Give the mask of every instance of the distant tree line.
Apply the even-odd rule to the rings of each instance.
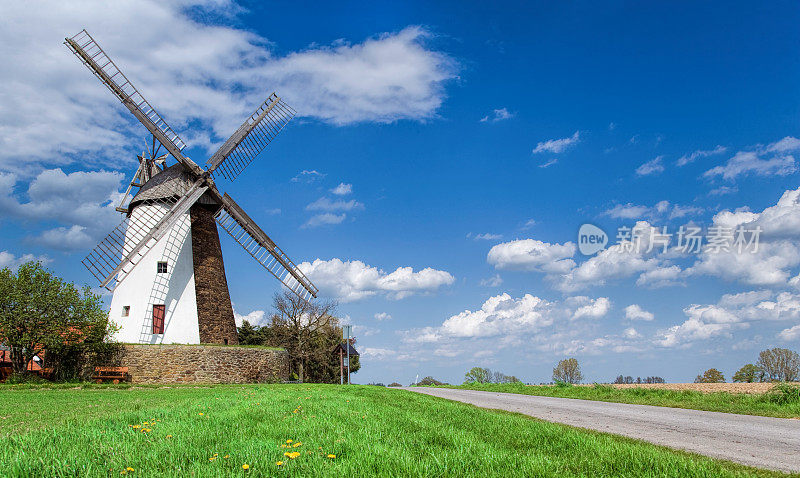
[[[732,377],[733,382],[749,383],[758,382],[790,382],[800,380],[800,357],[797,352],[783,348],[773,348],[761,351],[755,364],[749,363],[741,367]],[[711,368],[695,378],[695,383],[718,383],[725,382],[725,377],[718,369]]]
[[[634,380],[632,376],[626,376],[620,375],[612,382],[615,384],[655,384],[666,383],[662,377],[656,376],[649,376],[644,378],[638,377]]]
[[[474,367],[465,374],[465,383],[510,383],[521,382],[518,378],[512,375],[507,375],[498,371],[492,371],[488,368]]]
[[[338,319],[335,315],[336,304],[332,302],[319,302],[309,303],[301,299],[288,290],[275,295],[273,299],[273,310],[267,323],[262,326],[254,325],[245,320],[238,329],[239,344],[244,345],[261,345],[285,348],[289,355],[292,376],[303,382],[328,383],[340,383],[340,361],[338,355],[334,355],[331,351],[336,345],[342,343],[342,328]],[[359,356],[350,356],[350,371],[355,374],[360,368]]]

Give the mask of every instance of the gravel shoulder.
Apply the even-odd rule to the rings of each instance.
[[[552,422],[635,438],[656,444],[756,467],[796,473],[800,471],[800,420],[745,415],[640,405],[480,391],[442,388],[411,387],[406,390],[462,402],[485,408],[497,409],[520,413]]]

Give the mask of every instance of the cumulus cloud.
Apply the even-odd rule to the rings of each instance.
[[[719,145],[711,150],[698,150],[686,155],[680,157],[676,163],[677,166],[681,167],[691,163],[698,159],[703,158],[714,155],[721,154],[727,151],[726,147]]]
[[[652,206],[638,205],[630,203],[624,204],[618,204],[611,208],[606,210],[603,214],[612,218],[619,219],[646,219],[650,220],[657,219],[678,219],[686,216],[699,214],[703,212],[703,208],[673,204],[666,200],[662,200]]]
[[[532,152],[533,154],[546,153],[552,153],[557,154],[565,151],[580,141],[580,135],[578,130],[571,137],[558,139],[553,139],[542,142],[539,142]]]
[[[38,256],[28,253],[17,256],[7,251],[0,251],[0,269],[8,268],[13,271],[17,270],[19,266],[27,262],[35,261],[44,264],[49,264],[52,260],[47,255]]]
[[[658,174],[664,171],[664,167],[662,163],[663,156],[659,156],[647,162],[646,162],[639,166],[636,170],[636,174],[640,176]]]
[[[321,226],[326,225],[331,225],[338,224],[342,223],[347,216],[345,213],[339,214],[327,213],[323,213],[312,216],[307,222],[303,224],[302,228],[312,228]]]
[[[654,320],[654,314],[645,310],[637,304],[633,304],[628,306],[624,308],[625,314],[625,318],[632,321],[635,320],[651,321]]]
[[[740,176],[752,175],[761,176],[786,176],[797,171],[796,161],[790,153],[800,149],[800,140],[793,137],[786,137],[776,142],[765,146],[759,146],[752,150],[738,152],[723,165],[717,166],[706,171],[703,177],[710,178],[721,177],[726,180],[731,181]]]
[[[131,141],[131,135],[141,135],[143,131],[119,103],[63,46],[63,38],[85,26],[167,121],[188,143],[210,149],[229,136],[271,91],[276,91],[303,116],[338,125],[366,122],[390,123],[401,119],[423,121],[435,117],[446,96],[445,84],[456,77],[459,67],[451,57],[430,47],[434,36],[423,27],[412,26],[354,42],[339,40],[330,45],[312,45],[300,51],[278,54],[270,40],[236,26],[239,22],[229,13],[237,11],[237,4],[227,0],[108,2],[86,0],[70,3],[50,1],[33,10],[23,3],[9,3],[3,7],[4,26],[0,38],[6,47],[0,57],[4,64],[16,66],[0,70],[0,167],[20,171],[35,163],[62,165],[79,160],[84,164],[115,163],[142,140]],[[204,18],[214,18],[217,24],[203,23]]]
[[[394,299],[401,299],[417,293],[433,292],[443,287],[454,283],[454,278],[449,272],[429,268],[425,268],[416,272],[410,267],[399,267],[391,273],[387,273],[380,269],[366,264],[361,261],[345,261],[335,258],[328,261],[317,259],[312,262],[303,262],[298,266],[324,294],[344,302],[351,302],[377,295],[384,295]]]
[[[355,200],[346,201],[341,199],[333,200],[326,197],[322,197],[317,200],[307,205],[305,210],[312,211],[326,211],[330,212],[337,211],[350,211],[364,208],[363,204]]]
[[[316,170],[303,170],[292,178],[290,182],[303,182],[310,183],[315,181],[318,179],[324,178],[327,175]]]
[[[767,208],[760,212],[752,212],[746,209],[724,210],[716,214],[712,221],[712,227],[723,228],[732,232],[735,238],[737,229],[752,231],[760,228],[758,247],[751,247],[740,252],[734,247],[718,251],[704,249],[693,266],[686,271],[690,274],[709,275],[753,285],[786,285],[792,269],[800,264],[800,247],[796,244],[800,237],[800,189],[785,191],[776,204]],[[753,236],[748,236],[744,239],[749,240]]]
[[[417,345],[433,343],[438,344],[440,348],[455,349],[467,347],[463,342],[467,340],[485,344],[491,343],[494,350],[504,346],[525,343],[530,345],[535,343],[541,349],[551,349],[555,342],[561,343],[576,330],[580,328],[580,322],[591,324],[592,320],[605,315],[610,307],[610,302],[606,297],[593,299],[585,296],[569,297],[561,301],[550,301],[528,294],[515,298],[506,292],[486,299],[479,309],[463,311],[446,319],[439,326],[408,330],[404,332],[404,342],[410,345]],[[559,349],[565,348],[559,345]]]
[[[479,122],[496,122],[513,118],[516,114],[509,112],[506,107],[499,109],[494,109],[491,115],[484,116]]]
[[[391,315],[385,312],[382,312],[374,314],[374,319],[378,321],[383,321],[393,319]]]
[[[784,341],[790,342],[800,339],[800,323],[790,328],[785,329],[778,333],[778,338]]]
[[[333,194],[341,196],[351,194],[352,192],[352,184],[340,183],[339,185],[329,191]]]
[[[643,272],[637,279],[636,285],[655,289],[656,288],[667,287],[671,286],[684,285],[682,279],[684,274],[681,268],[675,264],[668,266],[661,266],[651,270]]]
[[[575,243],[569,242],[562,244],[552,244],[532,239],[524,239],[499,244],[492,247],[487,256],[487,261],[498,269],[533,271],[539,271],[549,273],[564,273],[575,267],[575,262],[571,259],[575,254]]]
[[[118,191],[123,175],[117,172],[100,171],[64,173],[61,169],[43,170],[30,182],[25,193],[27,201],[14,192],[17,181],[16,175],[0,173],[0,210],[3,216],[29,221],[48,223],[54,222],[66,225],[47,230],[33,240],[49,247],[70,251],[91,248],[123,219],[115,208],[122,195]]]
[[[240,314],[235,308],[234,311],[234,316],[235,322],[237,327],[241,327],[243,322],[246,321],[252,325],[257,326],[265,325],[267,321],[266,313],[262,310],[255,310],[245,315]]]

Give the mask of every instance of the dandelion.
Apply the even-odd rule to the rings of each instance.
[[[285,452],[284,455],[285,456],[291,459],[294,459],[301,455],[300,454],[299,452]]]
[[[293,448],[295,448],[303,445],[302,444],[301,442],[297,442],[292,445]]]
[[[293,440],[289,439],[287,439],[286,442],[288,444],[293,442]]]
[[[331,459],[335,459],[336,457],[336,455],[334,454],[329,454],[328,453],[327,458]]]
[[[166,435],[167,440],[168,439],[173,438],[173,435],[169,434],[170,435]]]
[[[127,466],[126,471],[131,472],[135,471],[134,468],[130,467],[128,467]]]
[[[242,469],[247,470],[249,470],[250,466],[247,464],[243,464],[242,467]]]
[[[222,458],[227,459],[231,456],[227,455],[226,455]]]
[[[203,416],[205,414],[201,412],[200,411],[199,416]]]
[[[277,466],[281,466],[285,463],[282,461],[277,461],[276,464]]]

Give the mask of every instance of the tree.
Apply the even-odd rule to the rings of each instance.
[[[472,369],[465,374],[465,383],[489,383],[491,380],[491,372],[489,369],[477,367],[473,367]]]
[[[448,385],[447,383],[439,381],[438,380],[431,376],[426,376],[415,385],[422,386],[429,386],[444,385]]]
[[[0,342],[5,342],[11,350],[11,357],[14,373],[25,374],[32,357],[44,355],[48,367],[59,373],[58,366],[67,362],[78,354],[84,353],[89,347],[103,343],[113,330],[109,323],[108,316],[99,297],[85,287],[80,291],[71,283],[62,280],[37,262],[29,262],[20,266],[16,274],[7,268],[0,270]]]
[[[733,382],[744,382],[746,383],[759,382],[763,381],[764,373],[759,367],[753,364],[746,364],[737,371],[733,376]]]
[[[797,381],[800,377],[800,357],[797,352],[788,349],[778,348],[774,348],[760,352],[758,360],[756,364],[765,374],[767,378],[772,381]]]
[[[272,335],[271,339],[274,344],[285,348],[288,352],[293,369],[297,374],[301,382],[305,380],[306,368],[313,362],[317,365],[331,361],[330,349],[335,343],[331,344],[330,338],[339,321],[332,314],[336,306],[334,302],[320,302],[310,303],[298,297],[290,291],[286,290],[281,293],[276,293],[273,300],[273,304],[275,311],[271,318],[269,327]]]
[[[557,366],[553,369],[553,373],[552,377],[554,381],[575,384],[580,383],[583,379],[578,361],[574,358],[567,358],[569,359],[564,359],[558,362]]]
[[[705,371],[702,375],[698,375],[695,380],[695,383],[721,383],[725,382],[724,376],[718,369],[712,368]]]

